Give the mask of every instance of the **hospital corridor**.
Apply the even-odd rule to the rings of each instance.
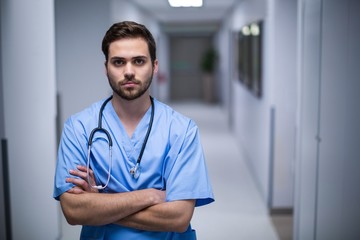
[[[197,240],[360,240],[360,160],[360,93],[360,0],[0,0],[0,240],[79,240],[83,224],[98,222],[101,227],[85,226],[83,231],[92,236],[100,229],[101,238],[144,235],[158,238],[194,235],[187,221],[191,215],[193,199],[205,206],[196,207],[190,225],[196,230]],[[142,218],[128,223],[122,210],[112,216],[96,217],[101,210],[89,212],[86,204],[72,204],[82,213],[75,226],[69,224],[63,215],[58,196],[72,196],[75,163],[86,163],[86,169],[97,169],[96,188],[111,192],[131,192],[127,196],[155,196],[156,201],[125,204],[129,218],[143,214],[148,207],[165,201],[164,186],[167,190],[169,203],[154,207],[179,206],[189,211],[176,211],[176,225],[168,224],[167,218]],[[119,25],[138,26],[149,42],[139,38],[116,39],[117,43],[132,43],[109,50],[113,42],[104,37],[108,29]],[[162,102],[194,120],[198,126],[202,145],[198,144],[198,136],[187,120],[171,112]],[[106,131],[99,132],[109,138],[95,137],[102,145],[93,144],[91,131],[102,125]],[[74,125],[68,118],[90,106],[100,111],[83,111]],[[112,96],[116,106],[94,104]],[[124,101],[133,89],[138,90],[135,100]],[[126,222],[130,227],[107,224],[118,220]],[[110,195],[89,195],[92,201]],[[137,179],[144,165],[146,178]],[[142,229],[159,231],[142,231],[131,225],[140,223]],[[91,179],[82,174],[86,188]],[[126,68],[113,66],[120,62],[127,63]],[[109,206],[105,200],[97,205]],[[144,103],[152,107],[147,112]],[[202,147],[207,167],[203,163]],[[117,148],[110,148],[112,140]],[[107,59],[115,51],[114,57]]]

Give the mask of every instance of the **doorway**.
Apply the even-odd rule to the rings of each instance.
[[[203,97],[203,93],[202,72],[200,67],[200,63],[202,56],[207,49],[211,46],[212,42],[211,38],[207,36],[170,36],[170,41],[170,101],[187,101],[189,100],[202,101]]]

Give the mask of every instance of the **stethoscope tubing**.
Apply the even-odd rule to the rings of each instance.
[[[110,180],[112,164],[112,148],[113,144],[112,139],[110,134],[107,130],[102,127],[102,121],[103,111],[106,105],[114,96],[111,96],[105,100],[101,106],[99,111],[98,122],[98,126],[92,130],[89,136],[88,144],[87,163],[87,180],[89,185],[93,188],[99,189],[104,189],[107,187]],[[96,132],[104,132],[108,140],[109,148],[109,155],[110,161],[109,165],[107,182],[104,186],[100,185],[92,185],[90,181],[89,171],[90,169],[90,164],[91,146],[93,142],[93,138]],[[150,95],[151,105],[151,115],[148,128],[137,160],[135,166],[131,168],[130,173],[136,180],[139,177],[140,165],[143,154],[150,134],[152,128],[154,116],[155,108],[153,99]]]

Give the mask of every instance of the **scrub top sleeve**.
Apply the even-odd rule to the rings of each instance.
[[[81,142],[75,132],[73,123],[69,117],[64,126],[59,146],[56,167],[53,196],[57,200],[59,200],[60,195],[75,186],[71,183],[66,183],[66,178],[71,177],[75,177],[69,174],[69,170],[76,169],[77,165],[86,165],[86,154],[83,148],[79,147],[87,144],[83,139]]]
[[[195,206],[201,206],[213,202],[214,198],[212,189],[207,170],[207,168],[200,140],[198,128],[193,121],[190,121],[186,134],[181,146],[173,146],[175,147],[179,147],[179,151],[177,152],[177,156],[169,156],[175,159],[173,166],[167,180],[166,184],[167,200],[170,201],[192,199],[196,200]]]

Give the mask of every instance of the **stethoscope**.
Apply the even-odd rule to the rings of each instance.
[[[98,119],[98,126],[91,131],[88,142],[87,163],[87,180],[89,185],[93,188],[100,189],[98,190],[104,189],[107,187],[110,180],[112,164],[112,139],[108,131],[102,127],[102,119],[103,111],[107,103],[111,100],[113,96],[111,96],[105,100],[100,109]],[[107,181],[104,186],[100,185],[92,185],[90,179],[89,173],[90,165],[90,159],[91,147],[94,135],[97,132],[101,132],[105,133],[108,141],[109,149],[109,155],[110,161],[109,165]],[[148,140],[153,123],[154,113],[154,100],[150,95],[151,105],[151,117],[149,122],[149,126],[139,155],[135,166],[130,169],[130,174],[134,177],[132,178],[138,179],[140,175],[141,171],[140,164],[142,157],[144,151]]]

